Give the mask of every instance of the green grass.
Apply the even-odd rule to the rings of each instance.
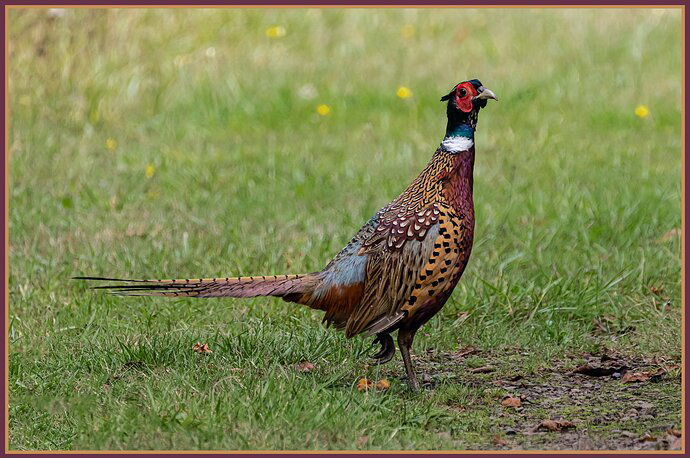
[[[313,448],[430,449],[491,447],[492,437],[507,420],[495,413],[504,392],[491,381],[510,374],[538,376],[556,365],[574,366],[584,352],[616,351],[631,358],[681,359],[681,239],[661,237],[681,225],[681,10],[269,10],[73,10],[54,18],[42,10],[9,11],[9,445],[11,449],[309,449]],[[157,278],[312,272],[321,268],[377,209],[395,197],[426,163],[444,134],[445,111],[438,99],[459,81],[477,76],[500,97],[480,115],[475,173],[476,237],[469,268],[444,309],[419,332],[413,352],[435,388],[409,394],[399,358],[379,369],[367,366],[368,339],[349,339],[320,325],[321,314],[276,300],[178,300],[119,298],[95,293],[69,277],[83,274]],[[465,363],[424,367],[428,349],[450,353],[467,344],[482,350]],[[665,418],[680,422],[680,380],[664,385]],[[390,391],[360,394],[354,386],[361,376],[391,379]],[[195,341],[208,342],[213,353],[204,357],[190,350]],[[293,366],[304,359],[317,365],[313,372],[299,374]],[[275,24],[286,28],[284,37],[268,38],[264,31]],[[469,369],[494,363],[495,374],[474,374]],[[633,113],[638,104],[648,105],[651,114],[642,120]],[[401,84],[413,90],[410,100],[395,97]],[[328,117],[315,113],[321,102],[332,107]]]

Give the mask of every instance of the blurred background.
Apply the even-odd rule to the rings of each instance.
[[[15,385],[10,396],[65,396],[59,381],[75,376],[84,387],[101,385],[82,369],[115,365],[120,353],[102,361],[82,346],[117,347],[113,335],[128,343],[153,335],[192,339],[215,332],[230,333],[273,319],[274,331],[302,332],[294,317],[308,325],[303,332],[342,345],[356,345],[318,328],[318,314],[262,299],[238,303],[183,301],[184,307],[167,303],[120,300],[91,294],[68,279],[81,274],[163,278],[312,272],[321,269],[375,211],[398,195],[423,167],[443,137],[446,111],[438,99],[463,79],[478,78],[500,98],[480,114],[476,141],[475,194],[477,225],[474,251],[467,272],[444,311],[428,325],[417,352],[429,345],[451,348],[460,340],[490,347],[544,345],[540,358],[591,345],[590,332],[596,320],[615,331],[632,326],[642,330],[607,344],[675,355],[680,355],[680,284],[682,51],[681,9],[82,9],[13,9],[9,10],[9,237],[11,375],[26,386]],[[15,446],[45,445],[31,428],[32,409],[15,407]],[[245,357],[290,359],[289,352],[275,355],[272,348],[252,351]],[[84,446],[109,444],[104,434],[102,442],[76,441]]]

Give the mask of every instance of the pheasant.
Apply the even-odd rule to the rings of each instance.
[[[325,312],[324,323],[344,331],[347,338],[362,334],[376,336],[372,345],[379,344],[381,349],[372,356],[374,364],[384,364],[395,356],[395,346],[391,333],[398,330],[397,339],[410,388],[415,391],[419,388],[410,353],[416,331],[439,311],[448,299],[467,265],[473,243],[474,221],[473,193],[474,135],[479,111],[486,106],[488,99],[498,100],[494,93],[483,86],[478,79],[458,83],[441,101],[447,102],[447,128],[441,144],[419,176],[393,201],[378,211],[321,271],[307,274],[164,280],[129,280],[101,277],[75,277],[84,280],[102,280],[119,283],[94,287],[122,295],[180,297],[244,297],[273,296]]]

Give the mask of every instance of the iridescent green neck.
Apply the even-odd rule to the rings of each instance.
[[[470,125],[465,123],[455,124],[453,125],[449,122],[447,127],[445,137],[465,137],[474,140],[474,133],[475,129]]]

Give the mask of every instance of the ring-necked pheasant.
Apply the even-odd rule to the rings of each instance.
[[[416,331],[442,308],[464,271],[472,249],[474,224],[473,192],[474,134],[479,110],[497,96],[475,79],[457,84],[441,101],[447,101],[447,126],[444,139],[425,168],[400,196],[376,213],[322,271],[307,274],[171,280],[127,280],[97,277],[76,277],[80,279],[128,282],[124,284],[97,286],[125,295],[180,297],[242,297],[275,296],[325,312],[324,322],[344,331],[348,338],[363,333],[377,336],[373,342],[381,345],[380,351],[372,356],[376,364],[386,363],[394,356],[395,347],[391,334],[395,329],[410,387],[415,390],[419,387],[412,365],[410,350]]]

